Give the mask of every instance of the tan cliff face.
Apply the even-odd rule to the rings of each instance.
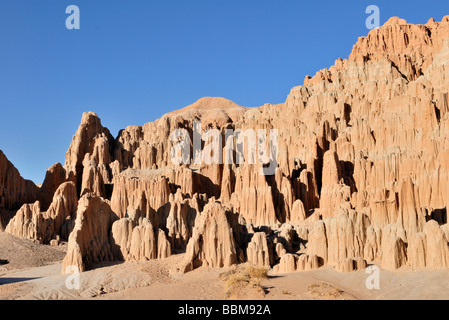
[[[0,208],[12,210],[17,209],[24,203],[31,203],[39,197],[39,189],[33,183],[22,178],[19,172],[0,150]]]
[[[245,108],[223,98],[204,98],[181,110],[172,112],[151,123],[125,128],[114,140],[95,113],[85,113],[66,155],[65,164],[50,168],[43,188],[27,187],[18,175],[4,183],[7,169],[0,171],[0,183],[3,187],[1,208],[19,210],[6,230],[16,235],[39,240],[39,228],[34,221],[54,219],[46,233],[44,243],[58,236],[64,239],[70,229],[69,252],[63,266],[74,264],[84,270],[103,260],[143,260],[160,258],[186,251],[187,260],[178,268],[183,273],[201,265],[220,267],[248,261],[256,265],[274,266],[277,272],[303,271],[330,265],[343,272],[361,269],[371,262],[390,270],[406,266],[413,268],[449,268],[447,211],[449,196],[446,186],[449,180],[449,16],[440,22],[431,19],[426,25],[408,24],[405,20],[394,18],[357,41],[348,59],[338,59],[333,66],[305,79],[303,85],[293,88],[284,103],[276,105],[267,104],[258,108]],[[260,175],[260,164],[173,164],[170,155],[173,144],[169,136],[175,129],[185,129],[191,134],[195,121],[201,121],[201,130],[218,129],[224,135],[226,129],[278,129],[278,166],[273,176]],[[47,201],[49,209],[32,205],[36,200]],[[63,183],[72,185],[71,192],[58,190]],[[101,230],[94,226],[96,219],[103,222]],[[61,202],[66,194],[71,194],[68,204]],[[95,241],[95,248],[88,248],[87,241]],[[44,194],[43,200],[32,192]]]

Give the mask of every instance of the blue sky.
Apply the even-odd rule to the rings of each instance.
[[[338,57],[347,58],[358,37],[367,34],[365,9],[370,4],[379,5],[382,25],[391,16],[399,16],[412,23],[426,23],[431,16],[438,20],[449,13],[449,1],[433,0],[427,1],[399,0],[377,1],[355,0],[350,1],[260,0],[70,0],[2,0],[0,4],[0,38],[2,42],[0,53],[0,147],[25,178],[41,183],[48,167],[57,162],[64,162],[65,153],[78,126],[83,112],[96,111],[114,136],[127,125],[141,125],[154,120],[171,111],[189,105],[204,96],[222,96],[248,107],[283,102],[293,86],[301,85],[305,76],[332,65]],[[66,30],[66,6],[76,4],[81,11],[81,30]]]

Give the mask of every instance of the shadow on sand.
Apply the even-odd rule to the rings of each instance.
[[[33,280],[40,279],[40,277],[36,277],[34,278],[0,278],[0,286],[3,285],[17,283],[31,281]]]

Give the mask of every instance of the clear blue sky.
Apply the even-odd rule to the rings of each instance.
[[[433,0],[427,1],[399,0],[377,1],[355,0],[349,1],[259,0],[51,0],[2,0],[0,4],[0,35],[2,43],[0,53],[0,147],[25,178],[41,183],[48,167],[57,162],[64,162],[65,153],[79,124],[82,112],[95,110],[114,136],[127,125],[141,125],[154,120],[168,112],[188,105],[204,96],[219,96],[228,98],[243,106],[258,106],[263,104],[284,102],[291,88],[301,84],[305,76],[332,65],[338,57],[347,58],[358,37],[367,34],[365,8],[371,4],[379,5],[381,12],[381,25],[391,16],[397,15],[413,23],[426,23],[431,16],[438,20],[449,13],[449,1]],[[66,17],[65,8],[72,4],[79,6],[81,13],[81,29],[69,31],[65,26]]]

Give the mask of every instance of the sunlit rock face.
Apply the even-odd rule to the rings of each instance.
[[[449,181],[449,68],[449,16],[440,22],[431,19],[426,25],[408,24],[404,19],[394,18],[357,41],[348,59],[337,59],[332,67],[318,71],[313,77],[307,76],[302,85],[293,88],[284,103],[247,109],[223,98],[203,98],[188,107],[167,114],[153,122],[123,129],[115,140],[94,112],[85,114],[67,152],[64,166],[56,165],[49,169],[48,178],[41,189],[24,181],[4,156],[0,153],[0,208],[19,211],[6,230],[16,235],[46,242],[56,237],[69,238],[69,251],[63,266],[74,264],[84,270],[104,260],[139,260],[158,259],[186,251],[186,260],[178,268],[182,273],[200,266],[223,267],[248,261],[259,266],[272,266],[277,273],[309,270],[328,265],[344,272],[362,269],[370,262],[385,268],[447,268],[449,264],[447,213],[449,198],[446,186]],[[260,163],[261,144],[252,145],[245,139],[245,161],[237,163],[235,149],[231,154],[231,162],[226,162],[227,130],[247,132],[261,130],[277,132],[276,157],[276,167],[270,175],[263,175],[267,162]],[[200,159],[208,149],[210,140],[204,138],[212,129],[219,134],[220,144],[213,154],[221,153],[221,163],[195,162],[195,132],[199,132]],[[189,162],[173,163],[173,147],[179,142],[171,135],[181,128],[191,137],[184,145],[190,150]],[[256,155],[257,161],[250,163],[251,152]]]

